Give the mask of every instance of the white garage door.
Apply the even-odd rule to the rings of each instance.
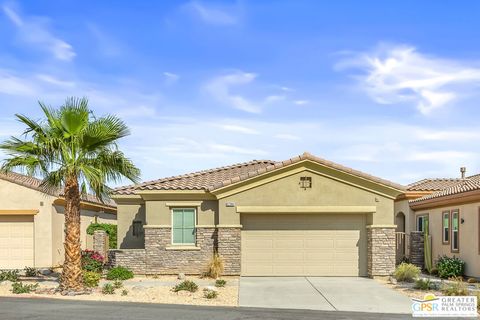
[[[34,266],[34,229],[33,216],[0,216],[0,269],[22,269],[26,266]]]
[[[341,214],[332,215],[316,214],[280,214],[276,215],[268,214],[243,214],[242,219],[242,275],[247,276],[366,276],[366,242],[365,215]]]

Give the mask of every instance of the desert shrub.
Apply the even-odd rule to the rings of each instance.
[[[91,271],[87,271],[83,273],[83,281],[85,286],[88,287],[96,287],[100,284],[99,283],[101,277],[99,273]]]
[[[117,281],[116,279],[113,283],[113,285],[115,289],[119,289],[123,287],[123,283],[122,281],[117,279]]]
[[[6,281],[17,282],[18,280],[18,275],[19,271],[17,270],[5,270],[0,272],[0,282],[2,281]]]
[[[437,284],[433,282],[429,279],[417,279],[414,286],[415,289],[424,290],[433,290],[437,289]]]
[[[467,296],[469,295],[469,291],[467,285],[462,279],[458,277],[455,277],[450,279],[452,282],[444,284],[441,289],[442,293],[447,296]]]
[[[206,299],[213,299],[217,297],[218,296],[218,292],[217,291],[205,288],[203,291],[203,294]]]
[[[105,295],[109,294],[113,294],[115,293],[115,289],[113,285],[111,283],[107,283],[103,285],[102,289],[102,293]]]
[[[397,266],[393,274],[394,278],[398,281],[412,282],[413,281],[418,277],[421,271],[420,268],[412,264],[408,263],[401,263],[401,264]]]
[[[121,296],[127,296],[128,294],[128,290],[124,289],[123,289],[121,293]]]
[[[204,275],[208,277],[216,279],[217,278],[223,274],[224,270],[224,265],[223,260],[219,254],[218,253],[214,253],[214,254],[209,262],[207,266],[207,270]]]
[[[17,294],[29,293],[36,290],[38,288],[38,284],[24,284],[21,282],[14,282],[12,285],[12,293]]]
[[[27,267],[27,265],[24,269],[25,273],[25,276],[28,277],[36,277],[38,274],[39,273],[37,269],[33,267]]]
[[[127,268],[121,266],[117,266],[109,270],[106,277],[109,280],[127,280],[133,278],[134,276],[133,272]]]
[[[87,234],[92,235],[93,235],[94,231],[99,230],[104,230],[107,234],[109,238],[109,248],[112,249],[116,249],[117,247],[117,225],[104,223],[91,223],[87,228]]]
[[[86,271],[98,272],[98,273],[102,272],[103,267],[104,263],[104,257],[100,254],[99,253],[92,250],[82,250],[82,269]]]
[[[221,279],[217,279],[215,282],[215,286],[218,287],[224,287],[226,284],[226,280]]]
[[[470,278],[467,279],[467,283],[473,284],[478,282],[479,281],[475,278],[470,277]]]
[[[171,289],[175,292],[184,291],[195,292],[198,290],[198,286],[195,282],[188,280],[186,280],[182,282],[173,287],[173,289]]]
[[[453,257],[453,258],[446,256],[442,256],[438,258],[436,264],[436,268],[438,271],[438,276],[445,279],[453,277],[458,277],[464,275],[465,266],[465,262],[459,258]]]

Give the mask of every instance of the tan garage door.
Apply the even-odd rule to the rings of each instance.
[[[0,216],[0,269],[22,269],[26,266],[34,266],[34,231],[33,216]]]
[[[276,215],[268,214],[243,214],[241,219],[243,227],[242,236],[242,275],[247,276],[366,276],[366,242],[365,215],[339,214],[334,215],[314,214],[280,214]]]

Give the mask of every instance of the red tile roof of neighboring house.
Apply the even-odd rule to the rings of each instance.
[[[53,190],[47,191],[41,188],[41,182],[43,181],[37,178],[13,172],[5,173],[0,173],[0,179],[8,181],[32,189],[57,197],[63,197],[63,192],[60,190]],[[106,200],[105,202],[101,202],[96,196],[89,194],[85,194],[81,196],[81,201],[99,205],[101,205],[113,208],[117,208],[115,202],[111,200]]]
[[[439,198],[443,197],[462,193],[476,190],[480,190],[480,174],[470,176],[463,179],[458,179],[457,183],[438,191],[428,195],[410,201],[410,203],[416,203],[421,202],[427,200]]]
[[[202,171],[145,182],[137,185],[133,185],[122,187],[115,189],[114,194],[124,195],[133,194],[137,191],[146,190],[199,190],[212,191],[277,169],[291,165],[304,160],[310,160],[334,169],[369,180],[400,190],[405,190],[405,187],[399,184],[370,175],[312,155],[307,152],[301,155],[284,161],[276,162],[268,160],[256,160],[249,162]]]
[[[407,191],[439,191],[459,183],[463,179],[457,178],[434,178],[432,179],[425,179],[412,183],[407,186]]]

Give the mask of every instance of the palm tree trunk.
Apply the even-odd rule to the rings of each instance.
[[[62,280],[62,289],[66,291],[73,291],[77,292],[83,290],[83,285],[81,261],[80,227],[80,195],[78,181],[76,175],[71,175],[73,176],[67,177],[64,192],[66,202],[65,213],[65,259],[63,267]]]

